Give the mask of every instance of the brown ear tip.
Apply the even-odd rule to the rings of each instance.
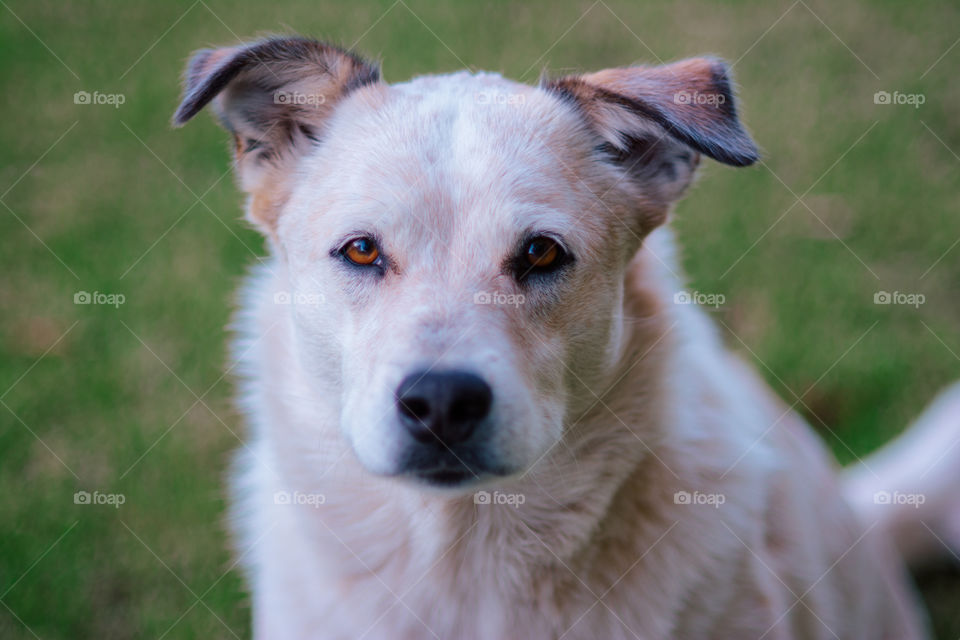
[[[722,57],[710,54],[706,54],[691,59],[688,61],[695,64],[714,75],[729,76],[732,66]]]
[[[732,66],[722,57],[709,54],[702,57],[713,69],[718,69],[727,72]]]

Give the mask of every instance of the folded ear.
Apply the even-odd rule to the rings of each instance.
[[[290,163],[322,138],[326,121],[339,101],[356,88],[381,82],[378,67],[338,47],[303,38],[274,38],[237,47],[198,51],[191,60],[185,74],[183,99],[173,118],[175,126],[183,125],[210,102],[225,129],[233,135],[240,187],[252,195],[248,214],[256,224],[270,231],[286,194],[284,186],[290,173]]]
[[[642,185],[648,198],[667,206],[680,197],[692,178],[701,153],[720,162],[735,166],[747,166],[759,159],[756,146],[739,121],[727,66],[720,59],[696,58],[656,67],[641,66],[609,69],[578,76],[569,76],[544,83],[546,88],[573,102],[602,139],[615,161],[623,164]]]

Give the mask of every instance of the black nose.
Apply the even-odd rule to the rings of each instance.
[[[397,406],[401,422],[419,442],[441,441],[448,446],[466,440],[480,421],[488,415],[492,401],[492,392],[487,383],[474,374],[461,371],[421,372],[410,375],[403,380],[397,390]]]

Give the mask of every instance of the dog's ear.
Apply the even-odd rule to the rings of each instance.
[[[609,69],[583,75],[565,77],[544,83],[545,88],[574,103],[600,138],[613,161],[623,165],[640,184],[646,199],[664,215],[669,205],[680,197],[692,178],[701,153],[720,162],[738,167],[751,165],[759,158],[757,148],[738,118],[727,65],[718,59],[696,58],[656,67],[641,66]]]
[[[220,122],[233,135],[237,171],[241,188],[252,196],[248,211],[253,222],[269,233],[273,230],[278,211],[288,193],[284,187],[291,173],[291,163],[323,137],[325,123],[339,101],[356,88],[380,83],[379,67],[337,47],[304,38],[274,38],[237,47],[198,51],[190,60],[185,74],[183,99],[173,118],[176,127],[184,124],[211,102]]]

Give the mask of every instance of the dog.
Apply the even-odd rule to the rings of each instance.
[[[253,270],[242,295],[233,355],[251,435],[238,454],[232,481],[232,518],[239,558],[252,592],[253,631],[256,638],[657,639],[907,639],[927,637],[927,624],[906,572],[907,562],[937,557],[958,540],[960,500],[951,490],[960,478],[960,386],[948,390],[907,434],[858,466],[840,471],[809,427],[724,346],[706,313],[685,301],[668,221],[671,207],[689,187],[702,156],[739,168],[756,162],[758,149],[738,117],[728,65],[715,58],[696,58],[659,66],[632,66],[520,84],[495,74],[460,72],[387,85],[375,64],[339,47],[300,37],[276,37],[240,46],[199,51],[190,61],[175,125],[182,125],[210,103],[234,142],[234,169],[247,200],[247,219],[265,235],[271,257]]]

